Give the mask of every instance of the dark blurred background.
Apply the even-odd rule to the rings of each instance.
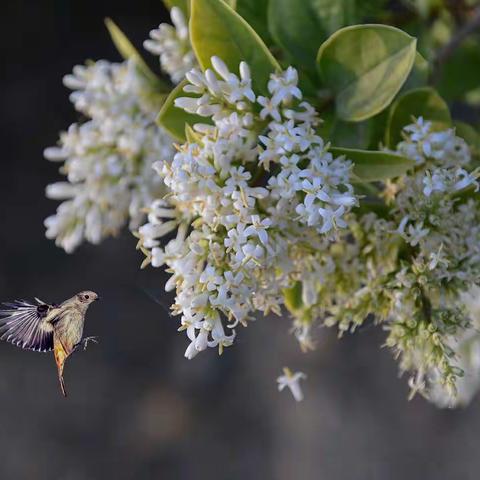
[[[104,298],[89,311],[86,334],[99,336],[101,342],[69,360],[66,370],[69,399],[61,397],[52,355],[26,352],[5,343],[0,344],[0,479],[232,479],[412,480],[479,479],[480,400],[461,411],[441,411],[418,398],[408,403],[406,381],[397,379],[397,366],[387,350],[380,349],[384,336],[380,330],[370,329],[338,342],[334,330],[318,330],[318,350],[308,355],[301,354],[289,332],[290,322],[285,318],[262,319],[241,331],[237,343],[220,358],[211,350],[189,362],[182,357],[187,344],[185,335],[176,333],[178,321],[167,314],[171,299],[161,291],[165,278],[159,270],[138,270],[143,257],[135,249],[135,240],[128,232],[97,247],[85,246],[70,257],[44,237],[43,219],[54,211],[57,203],[44,199],[44,185],[58,179],[57,166],[42,159],[42,148],[55,144],[58,132],[76,119],[60,77],[86,58],[120,60],[103,26],[103,17],[112,16],[139,48],[151,29],[167,17],[160,0],[13,0],[2,3],[1,47],[2,51],[1,103],[0,247],[0,296],[2,300],[38,296],[48,301],[61,301],[82,289],[95,289]],[[277,393],[275,380],[284,365],[308,373],[304,402],[296,405],[289,393]],[[146,292],[159,299],[157,304]]]

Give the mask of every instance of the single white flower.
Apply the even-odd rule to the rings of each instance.
[[[288,67],[286,71],[279,74],[273,74],[268,84],[268,89],[272,96],[272,102],[276,105],[289,103],[293,98],[302,99],[302,93],[298,86],[298,72],[292,67]]]
[[[262,96],[257,97],[257,102],[263,107],[260,113],[260,117],[265,120],[268,117],[270,117],[277,122],[281,122],[281,116],[277,105],[273,103],[272,99]]]
[[[269,227],[270,227],[272,223],[270,219],[268,218],[261,220],[259,215],[252,215],[251,220],[252,224],[245,229],[244,234],[248,237],[253,235],[257,236],[263,245],[267,245],[268,241],[268,235],[267,231]]]
[[[300,384],[300,380],[306,379],[306,375],[302,372],[292,372],[287,366],[283,370],[284,374],[277,378],[278,390],[281,391],[286,387],[288,387],[292,394],[295,400],[298,402],[302,401],[304,397]]]

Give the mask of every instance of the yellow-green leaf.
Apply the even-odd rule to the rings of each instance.
[[[183,81],[170,93],[162,107],[157,118],[157,124],[164,128],[168,133],[178,141],[182,142],[186,142],[186,125],[193,125],[196,123],[210,123],[211,119],[188,113],[174,105],[175,99],[181,97],[195,97],[190,93],[184,92],[183,89],[187,82]]]
[[[197,143],[198,144],[200,140],[200,137],[189,124],[185,124],[185,137],[187,142],[193,144],[193,143]]]
[[[354,149],[331,147],[330,150],[335,156],[344,156],[353,162],[353,178],[350,180],[354,183],[379,181],[400,176],[404,174],[415,165],[415,161],[402,156],[382,151],[373,151]]]
[[[324,82],[334,92],[338,117],[348,121],[360,121],[372,117],[386,108],[399,91],[409,75],[416,57],[416,39],[399,29],[384,25],[356,25],[339,30],[323,43],[319,50],[317,58],[317,67]]]
[[[281,68],[259,36],[241,16],[237,14],[234,10],[221,0],[191,0],[190,34],[192,45],[200,65],[204,70],[211,67],[211,56],[218,56],[224,61],[232,72],[237,72],[241,61],[247,62],[251,69],[253,86],[257,93],[267,94],[267,84],[271,73]]]
[[[297,313],[303,309],[302,292],[302,284],[300,281],[296,281],[293,287],[283,289],[284,303],[289,312],[293,314]]]

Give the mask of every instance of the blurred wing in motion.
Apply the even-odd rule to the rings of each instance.
[[[161,299],[163,295],[164,298],[165,294],[158,294],[158,295],[151,289],[145,287],[139,286],[136,287],[154,302],[162,307],[162,308],[169,317],[172,317],[172,314],[168,304],[167,304],[161,300]]]
[[[53,350],[53,335],[54,327],[50,322],[56,306],[47,304],[36,298],[38,305],[31,304],[23,300],[10,303],[4,303],[5,309],[0,309],[0,329],[0,339],[11,343],[22,348],[41,352],[45,352]]]

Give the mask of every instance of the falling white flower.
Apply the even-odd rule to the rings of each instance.
[[[295,400],[298,402],[302,401],[304,398],[303,392],[300,385],[300,380],[306,379],[306,375],[302,372],[292,372],[289,368],[285,367],[283,370],[284,374],[277,378],[278,390],[281,391],[286,387],[290,390]]]

